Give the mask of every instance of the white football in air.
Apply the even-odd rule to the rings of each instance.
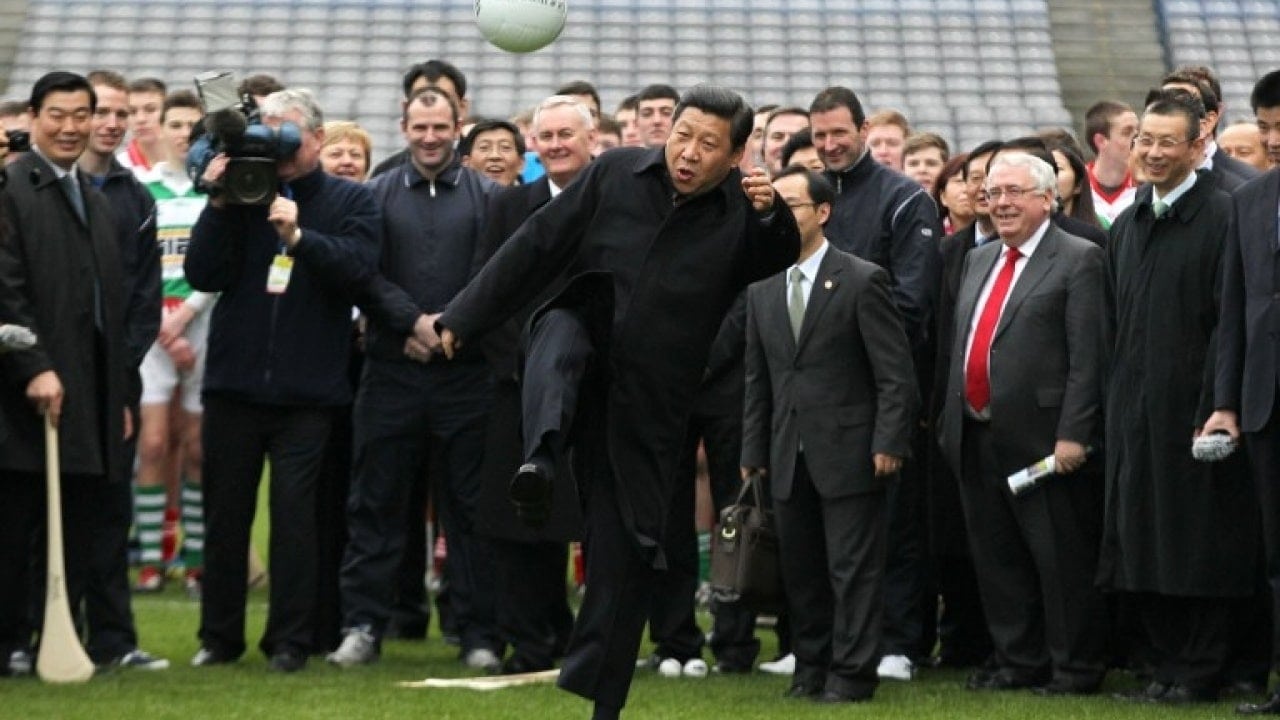
[[[567,0],[475,0],[476,23],[483,36],[492,44],[501,49],[515,53],[528,53],[543,48],[555,40],[564,28],[567,12]]]

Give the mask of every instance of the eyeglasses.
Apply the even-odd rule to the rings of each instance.
[[[1141,135],[1134,138],[1132,142],[1132,147],[1144,150],[1148,150],[1154,146],[1158,146],[1162,150],[1171,150],[1182,144],[1187,144],[1193,142],[1198,138],[1194,137],[1183,140],[1177,140],[1171,137],[1160,137],[1158,138],[1146,135]]]
[[[1010,201],[1015,202],[1021,199],[1025,195],[1041,192],[1035,187],[1026,188],[1015,186],[1011,187],[1003,188],[996,187],[985,190],[979,192],[979,197],[984,200],[994,201],[998,201],[1003,197],[1007,197]]]

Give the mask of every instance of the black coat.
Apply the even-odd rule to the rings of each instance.
[[[1107,392],[1106,441],[1107,476],[1105,526],[1098,577],[1105,586],[1120,590],[1190,596],[1245,596],[1253,593],[1259,559],[1257,501],[1242,452],[1218,463],[1198,463],[1189,453],[1193,432],[1204,424],[1213,408],[1221,270],[1232,219],[1231,200],[1201,172],[1198,181],[1158,220],[1152,215],[1152,186],[1141,186],[1133,204],[1116,219],[1108,251],[1108,271],[1115,337]]]
[[[535,530],[518,519],[507,493],[509,482],[523,460],[520,390],[517,382],[522,330],[536,303],[529,303],[514,316],[479,340],[495,377],[495,396],[488,423],[481,474],[480,510],[476,518],[478,528],[486,535],[520,541],[576,540],[580,538],[582,520],[576,497],[570,493],[555,493],[552,499],[553,505],[547,524]],[[491,196],[486,213],[485,229],[478,242],[476,264],[481,268],[515,232],[526,219],[551,199],[549,180],[544,177],[532,183],[503,189]]]
[[[601,155],[563,193],[532,216],[454,300],[438,322],[462,339],[477,338],[518,312],[562,273],[606,273],[614,291],[608,347],[597,346],[607,380],[583,391],[589,411],[578,423],[592,431],[600,442],[579,444],[575,457],[587,483],[611,474],[618,486],[619,512],[648,559],[658,566],[665,565],[660,548],[675,469],[696,390],[704,373],[711,343],[735,296],[749,283],[783,270],[797,258],[800,241],[792,214],[780,201],[765,218],[756,214],[740,188],[740,174],[735,170],[712,190],[676,205],[661,149],[620,149]]]
[[[127,390],[126,369],[130,363],[123,330],[124,292],[116,218],[106,198],[81,176],[80,187],[86,208],[87,224],[80,221],[53,170],[38,154],[30,153],[7,167],[8,182],[0,196],[0,215],[6,220],[0,243],[0,319],[32,328],[40,340],[34,349],[0,355],[3,387],[0,391],[0,413],[6,433],[0,440],[0,468],[41,473],[44,467],[43,422],[24,395],[30,379],[45,371],[56,371],[65,391],[60,428],[60,463],[64,473],[103,475],[112,479],[125,477],[122,435]]]

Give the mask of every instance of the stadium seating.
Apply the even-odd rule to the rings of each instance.
[[[1222,86],[1228,122],[1252,117],[1248,96],[1256,79],[1280,66],[1280,0],[1159,0],[1157,4],[1170,59],[1174,65],[1203,64],[1211,66],[1218,72]]]
[[[597,83],[607,108],[648,82],[667,81],[681,87],[703,80],[733,86],[753,101],[806,105],[819,88],[842,83],[857,90],[868,110],[897,106],[921,126],[963,146],[997,135],[1020,134],[1042,125],[1068,123],[1054,64],[1046,0],[793,0],[782,5],[774,0],[574,0],[563,36],[549,48],[526,56],[510,55],[488,45],[475,28],[471,3],[435,0],[33,0],[7,96],[24,97],[33,79],[54,66],[83,70],[110,66],[130,76],[155,75],[179,87],[207,68],[274,73],[288,84],[316,89],[330,116],[358,119],[374,136],[376,157],[400,145],[396,127],[402,70],[413,62],[441,56],[467,73],[475,114],[505,117],[540,100],[562,82],[585,77]]]

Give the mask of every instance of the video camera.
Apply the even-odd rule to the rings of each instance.
[[[286,121],[276,129],[263,124],[259,108],[250,95],[237,95],[237,81],[230,71],[211,71],[195,76],[195,83],[206,113],[203,123],[197,125],[187,158],[187,173],[199,191],[221,197],[231,205],[269,205],[275,195],[278,183],[277,162],[292,156],[301,146],[301,130],[297,124]],[[225,154],[229,160],[220,181],[212,185],[204,182],[202,178],[210,162],[219,154]]]

